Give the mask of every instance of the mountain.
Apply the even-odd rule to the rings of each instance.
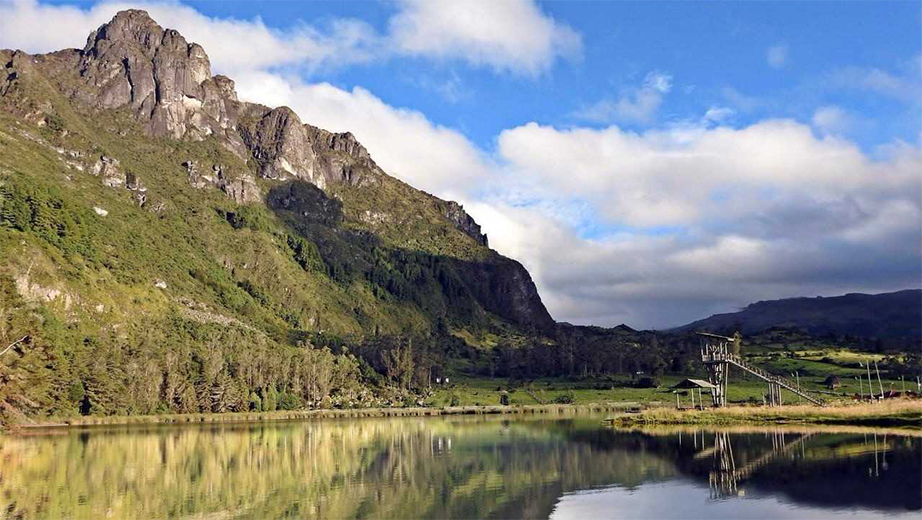
[[[0,408],[69,413],[75,409],[97,413],[239,409],[254,394],[263,401],[270,389],[310,401],[329,394],[336,385],[303,382],[303,346],[331,345],[335,363],[367,363],[336,348],[345,341],[356,344],[387,336],[461,338],[476,345],[483,339],[552,336],[556,327],[523,265],[491,250],[479,225],[457,204],[418,190],[386,174],[351,133],[335,133],[307,124],[289,107],[272,108],[239,100],[232,79],[212,73],[206,50],[152,20],[145,11],[128,9],[89,35],[85,47],[37,55],[0,49],[0,317],[0,343],[9,344],[23,335],[31,339],[16,348],[19,389],[0,390]],[[386,355],[367,361],[383,373]]]
[[[867,338],[918,340],[922,335],[922,290],[905,290],[896,292],[872,295],[855,293],[836,297],[794,298],[758,302],[751,304],[739,312],[718,314],[672,330],[677,331],[708,331],[722,333],[731,333],[738,330],[745,335],[754,335],[772,328],[783,328],[798,329],[814,336],[849,336]]]

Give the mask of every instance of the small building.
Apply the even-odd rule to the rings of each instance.
[[[716,388],[716,386],[707,381],[698,379],[686,379],[670,388],[675,389],[712,389]]]
[[[703,388],[712,391],[717,388],[716,386],[707,381],[696,379],[686,379],[671,387],[676,393],[676,405],[677,409],[681,409],[679,394],[678,390],[683,390],[687,389],[691,390],[692,408],[696,408],[695,399],[695,392],[697,389],[698,395],[698,402],[697,407],[703,408],[702,392]]]

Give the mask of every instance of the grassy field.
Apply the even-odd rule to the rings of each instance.
[[[658,405],[675,406],[675,396],[671,387],[687,377],[706,379],[705,374],[691,374],[687,376],[668,375],[657,378],[659,386],[655,388],[637,388],[628,377],[594,381],[571,381],[564,379],[538,379],[526,381],[512,381],[502,378],[485,378],[459,377],[453,378],[448,386],[435,386],[432,396],[426,400],[427,406],[470,405],[498,405],[504,392],[508,395],[510,405],[531,405],[570,402],[578,404],[631,401],[654,406]],[[801,387],[829,402],[851,402],[853,394],[861,393],[866,396],[868,391],[866,376],[860,383],[851,376],[839,375],[841,386],[830,392],[824,383],[826,375],[800,377]],[[766,384],[755,378],[743,375],[741,371],[731,369],[728,391],[728,402],[742,404],[762,404],[762,395],[767,392]],[[775,373],[788,375],[795,370],[803,372],[804,368],[819,363],[808,360],[786,360],[775,364],[761,364]],[[880,384],[873,373],[874,395],[879,394],[881,384],[885,391],[891,389],[900,391],[903,385],[899,379],[891,380],[882,375]],[[807,404],[803,399],[783,389],[783,400],[785,404]],[[682,395],[682,405],[691,406],[690,395]],[[907,390],[916,390],[915,383],[904,382]],[[704,397],[707,401],[709,397],[705,392]]]
[[[799,423],[818,424],[844,424],[866,426],[922,427],[922,400],[895,399],[877,403],[859,403],[822,407],[801,405],[777,407],[734,406],[725,408],[704,410],[680,410],[664,407],[646,409],[639,413],[618,415],[613,418],[614,424],[621,425],[654,424],[702,424],[706,425]]]

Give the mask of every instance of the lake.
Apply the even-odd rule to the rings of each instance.
[[[8,518],[133,518],[542,518],[565,519],[608,518],[919,518],[922,501],[922,436],[893,430],[792,428],[707,430],[691,428],[667,428],[627,431],[603,426],[600,415],[577,416],[451,416],[424,418],[344,419],[289,422],[66,429],[0,437],[0,511]]]

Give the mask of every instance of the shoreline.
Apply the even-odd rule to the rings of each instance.
[[[514,406],[492,405],[480,406],[381,408],[347,409],[323,409],[265,412],[243,412],[113,416],[83,416],[50,420],[28,424],[21,424],[10,427],[6,431],[27,430],[62,429],[90,426],[116,426],[170,424],[206,424],[287,421],[318,419],[408,417],[430,417],[460,415],[503,415],[572,414],[598,412],[623,412],[640,408],[641,404],[634,402],[613,403],[528,405]]]
[[[821,407],[799,405],[776,407],[736,405],[725,408],[698,410],[686,409],[680,410],[662,406],[649,407],[636,402],[621,402],[573,404],[517,405],[476,405],[449,407],[366,408],[362,409],[322,409],[264,412],[243,412],[110,416],[83,416],[47,420],[30,424],[20,424],[5,428],[6,432],[51,430],[99,426],[121,426],[171,424],[204,424],[245,423],[326,419],[456,416],[463,415],[562,415],[613,412],[613,416],[605,418],[604,422],[615,427],[670,426],[761,426],[784,425],[830,425],[922,429],[922,400],[904,400],[872,404],[855,404]]]
[[[892,427],[922,429],[922,400],[903,400],[870,404],[854,404],[820,407],[801,405],[776,407],[739,405],[722,408],[699,410],[677,410],[673,408],[647,408],[636,414],[620,414],[608,420],[615,427],[625,427],[669,425],[727,426],[790,425],[828,425],[882,427]]]

